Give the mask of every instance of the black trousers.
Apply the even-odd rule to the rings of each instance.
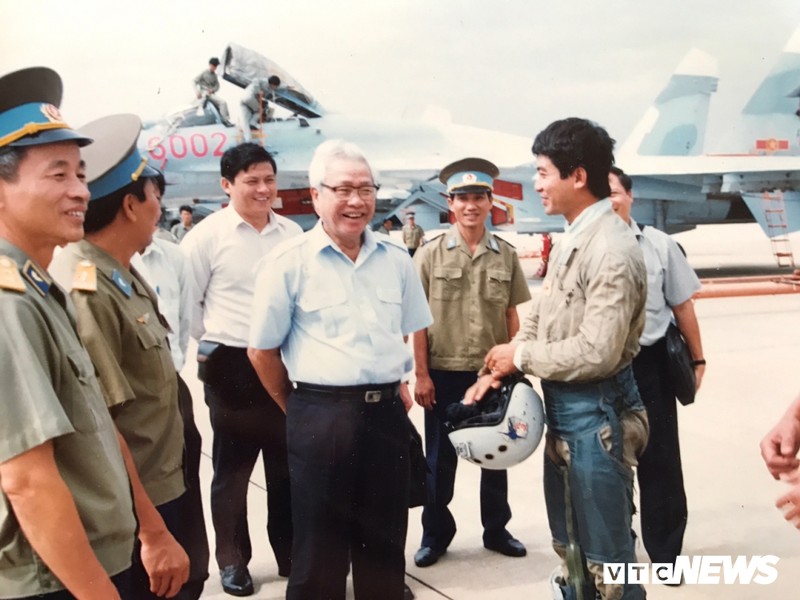
[[[677,403],[669,381],[665,340],[663,338],[651,346],[643,346],[633,362],[634,374],[641,397],[647,410],[650,429],[648,445],[640,458],[637,472],[640,491],[640,515],[643,543],[653,563],[673,563],[681,551],[688,516],[681,461],[678,431]]]
[[[212,447],[213,478],[211,490],[211,510],[216,539],[216,559],[220,569],[230,565],[247,566],[252,556],[252,547],[248,529],[247,508],[247,494],[250,477],[259,454],[262,453],[267,485],[267,534],[276,559],[280,576],[288,576],[291,570],[291,554],[292,534],[291,505],[286,446],[286,422],[285,415],[264,389],[246,354],[246,349],[220,346],[206,363],[205,398],[210,410],[210,418],[214,437]]]
[[[454,486],[458,459],[454,448],[443,425],[446,407],[461,400],[465,392],[477,379],[476,372],[429,370],[435,389],[436,403],[431,410],[425,410],[425,426],[426,456],[429,468],[428,481],[428,499],[422,513],[423,534],[421,544],[442,552],[448,547],[456,533],[456,522],[448,506],[454,495]],[[484,528],[483,542],[498,542],[512,537],[505,527],[511,518],[511,510],[508,503],[507,471],[481,469],[480,489],[481,522]]]
[[[130,569],[110,578],[117,589],[122,600],[138,600],[138,597],[131,591],[130,580]],[[75,596],[66,590],[21,598],[18,600],[75,600]]]
[[[408,518],[409,428],[404,408],[398,394],[387,393],[374,403],[297,390],[289,397],[287,421],[289,457],[293,502],[294,542],[292,551],[293,563],[286,596],[287,600],[345,600],[348,565],[352,559],[354,593],[357,600],[401,600],[403,596],[405,561],[404,552]]]
[[[190,560],[190,572],[188,580],[174,598],[178,600],[198,600],[202,593],[205,581],[208,577],[209,549],[201,496],[199,469],[202,440],[195,423],[191,395],[186,383],[178,375],[178,389],[179,403],[184,429],[184,477],[187,491],[177,499],[156,507],[165,522],[168,529],[186,552]],[[137,538],[135,545],[133,565],[131,571],[131,585],[137,600],[151,600],[162,599],[149,591],[149,578],[140,560],[141,547]]]

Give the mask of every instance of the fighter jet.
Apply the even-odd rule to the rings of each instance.
[[[278,168],[279,199],[274,206],[276,211],[292,218],[307,229],[316,221],[308,188],[307,169],[315,148],[326,139],[343,138],[356,143],[368,156],[382,186],[378,199],[376,219],[380,219],[405,199],[412,188],[436,177],[441,166],[474,153],[479,147],[483,156],[501,166],[518,165],[530,159],[530,138],[453,124],[446,120],[396,121],[367,120],[326,111],[301,84],[272,61],[250,50],[231,44],[223,54],[223,79],[243,88],[254,78],[278,75],[282,83],[273,101],[287,111],[285,116],[261,123],[258,131],[253,132],[254,141],[262,144],[274,155]],[[216,200],[224,198],[219,182],[219,159],[226,149],[243,141],[239,127],[226,127],[212,103],[178,110],[159,122],[146,124],[139,141],[139,147],[147,150],[155,166],[164,172],[168,186],[167,201],[179,204],[193,198]],[[418,221],[423,227],[435,225],[424,221],[419,214]],[[435,226],[440,226],[437,213]]]

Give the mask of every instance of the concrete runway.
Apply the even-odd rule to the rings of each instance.
[[[695,405],[679,408],[681,443],[690,516],[683,551],[685,555],[779,556],[777,581],[769,585],[750,584],[684,585],[678,588],[647,585],[648,599],[667,600],[796,598],[800,580],[800,532],[785,521],[773,501],[788,488],[770,477],[762,462],[757,444],[800,390],[797,366],[800,346],[800,295],[706,299],[696,302],[708,367]],[[550,545],[542,488],[542,455],[539,449],[531,459],[509,471],[509,499],[514,515],[508,529],[528,547],[526,558],[507,558],[482,548],[478,500],[478,469],[465,461],[459,466],[453,510],[460,528],[447,554],[434,566],[419,570],[412,561],[421,536],[420,508],[410,511],[407,545],[407,580],[419,600],[454,600],[526,598],[550,600],[548,577],[557,562]],[[769,242],[755,225],[706,226],[677,236],[695,268],[706,276],[745,272],[771,272],[774,266]],[[250,567],[256,587],[255,599],[283,599],[287,580],[280,578],[266,538],[264,469],[256,465],[248,500],[254,557]],[[211,473],[211,432],[194,361],[190,359],[182,374],[192,388],[197,422],[203,436],[204,455],[201,464],[207,524],[212,546],[211,577],[206,584],[204,598],[219,600],[231,597],[222,592],[213,557],[213,533],[208,502]],[[422,432],[423,410],[415,406],[410,416]],[[648,561],[640,542],[639,561]],[[521,240],[520,247],[537,242]]]

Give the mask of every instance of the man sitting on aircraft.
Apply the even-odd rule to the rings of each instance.
[[[225,122],[226,126],[230,126],[228,107],[226,101],[217,94],[220,88],[219,80],[215,71],[220,62],[218,58],[212,57],[209,61],[208,69],[200,73],[194,80],[195,92],[198,100],[205,98],[215,105]]]
[[[279,77],[273,75],[268,78],[257,77],[245,88],[245,92],[240,102],[241,107],[243,138],[246,143],[252,140],[251,128],[259,128],[261,122],[269,122],[273,119],[274,109],[268,106],[268,100],[275,100],[275,92],[282,82]]]

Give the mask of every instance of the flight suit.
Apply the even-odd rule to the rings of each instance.
[[[113,576],[127,571],[130,567],[136,526],[130,485],[113,423],[106,409],[90,358],[78,337],[72,307],[63,290],[52,282],[46,272],[34,266],[25,253],[8,242],[0,239],[0,373],[3,413],[0,423],[0,462],[4,462],[51,440],[58,469],[71,493],[91,546],[107,573]],[[0,492],[0,598],[17,598],[63,591],[63,586],[35,553],[23,533],[5,495]]]
[[[423,533],[422,544],[440,552],[446,549],[456,532],[456,523],[447,506],[453,497],[457,457],[443,424],[447,405],[461,401],[466,391],[476,380],[486,354],[492,347],[509,341],[506,317],[506,310],[530,299],[530,293],[517,254],[511,245],[486,231],[473,256],[459,233],[455,226],[448,233],[436,238],[421,248],[414,259],[435,321],[428,329],[429,372],[435,388],[436,404],[425,412],[426,457],[430,468],[428,501],[423,510]],[[481,514],[485,543],[501,542],[511,537],[505,527],[512,515],[507,499],[507,471],[483,469],[481,475]]]

